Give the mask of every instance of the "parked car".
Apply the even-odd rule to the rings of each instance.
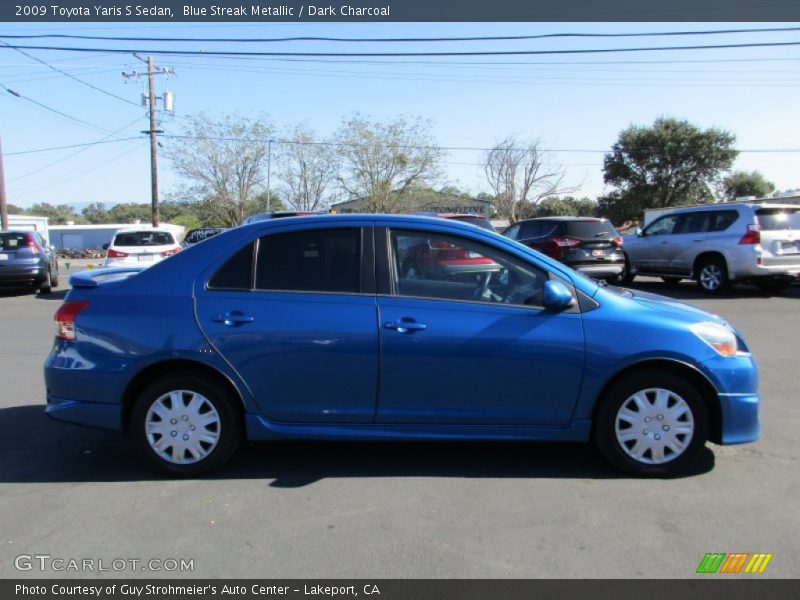
[[[107,252],[104,267],[125,267],[135,265],[139,267],[145,267],[160,261],[181,251],[182,246],[178,245],[172,232],[166,229],[152,228],[132,228],[117,230],[111,243],[103,246]]]
[[[241,225],[245,225],[266,220],[268,220],[288,217],[303,216],[309,216],[317,214],[325,214],[324,212],[304,211],[269,211],[265,212],[257,213],[247,217],[242,221]]]
[[[104,269],[72,275],[72,287],[55,316],[58,334],[45,366],[48,414],[59,420],[127,432],[147,462],[170,474],[192,476],[223,465],[244,439],[497,440],[593,441],[613,465],[636,475],[664,476],[681,470],[697,456],[707,440],[723,444],[750,442],[759,437],[757,374],[755,362],[739,332],[719,317],[660,296],[601,284],[538,252],[478,227],[440,219],[390,215],[330,216],[272,220],[224,232],[174,257],[125,278],[116,278],[131,269]],[[444,272],[439,278],[417,279],[402,274],[400,249],[421,245],[451,245],[499,266],[490,280],[454,281]]]
[[[57,255],[37,231],[0,231],[0,286],[30,287],[42,293],[50,293],[53,287],[58,286],[59,266]]]
[[[504,231],[504,235],[563,263],[588,276],[615,281],[623,274],[625,266],[624,254],[622,250],[623,240],[608,220],[588,217],[547,217],[520,221]]]
[[[183,249],[205,240],[226,230],[225,228],[215,227],[203,227],[194,229],[187,232],[180,244]]]
[[[628,283],[637,275],[659,276],[668,283],[676,283],[684,279],[695,279],[702,290],[710,294],[721,294],[733,283],[752,283],[767,291],[779,291],[795,280],[800,272],[800,205],[744,203],[726,203],[683,208],[659,217],[626,241],[625,251],[628,267],[624,278]]]
[[[441,218],[453,220],[467,223],[495,232],[496,230],[487,216],[475,213],[445,213],[423,212],[416,212],[415,215],[431,216]]]

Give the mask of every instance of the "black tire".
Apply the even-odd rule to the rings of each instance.
[[[686,379],[670,372],[657,369],[641,369],[615,383],[599,401],[594,423],[593,435],[595,444],[608,461],[617,468],[632,475],[646,477],[661,477],[674,475],[684,469],[695,460],[703,448],[708,438],[708,409],[698,390]],[[652,454],[641,461],[636,459],[627,452],[616,435],[616,421],[618,412],[635,393],[654,388],[668,390],[681,398],[689,408],[694,425],[694,431],[685,449],[673,458],[659,463],[645,462],[652,459]],[[656,427],[645,436],[655,436],[658,421],[653,421]]]
[[[174,477],[192,477],[208,473],[221,467],[232,458],[240,444],[242,436],[241,415],[229,391],[211,377],[186,371],[180,371],[161,378],[152,383],[138,396],[133,407],[128,430],[138,451],[149,464],[159,471]],[[150,444],[146,430],[146,419],[151,408],[157,400],[171,391],[184,390],[202,395],[216,411],[219,417],[218,438],[214,447],[205,457],[187,464],[177,464],[160,456]]]
[[[711,257],[703,260],[697,264],[695,279],[698,285],[703,292],[710,295],[722,295],[731,287],[726,264],[723,258]]]
[[[625,261],[624,268],[621,274],[617,278],[617,283],[621,285],[628,285],[632,283],[635,277],[631,272],[631,268],[629,259],[626,253],[625,255]]]
[[[764,281],[756,281],[755,284],[762,292],[771,293],[778,293],[784,290],[789,286],[791,282],[787,280],[768,280]]]
[[[51,272],[51,287],[54,288],[58,287],[59,283],[59,267],[57,261],[55,265],[55,271],[53,275]]]
[[[678,285],[682,280],[682,278],[678,277],[661,277],[662,281],[667,284],[673,286]]]
[[[45,279],[40,283],[38,289],[40,294],[47,294],[51,293],[53,285],[52,280],[52,274],[50,268],[48,268]]]

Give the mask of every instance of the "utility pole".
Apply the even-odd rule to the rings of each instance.
[[[267,211],[270,211],[271,203],[271,163],[272,153],[271,149],[273,140],[269,137],[268,144],[268,156],[267,179]]]
[[[7,199],[6,195],[3,162],[2,143],[0,137],[0,230],[5,230],[9,229],[7,207]]]
[[[145,59],[134,53],[136,58],[147,64],[148,93],[142,102],[147,104],[149,109],[149,129],[142,132],[150,136],[151,187],[152,223],[153,227],[158,227],[160,222],[157,155],[158,144],[157,135],[164,131],[157,129],[157,115],[156,100],[161,98],[164,102],[164,108],[165,112],[172,112],[173,95],[169,92],[165,92],[163,96],[157,96],[155,90],[154,75],[168,75],[175,73],[171,68],[156,67],[151,55]],[[123,73],[123,77],[128,78],[138,79],[141,74],[135,70],[130,73]]]

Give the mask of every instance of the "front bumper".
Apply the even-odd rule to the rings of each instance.
[[[760,436],[760,423],[758,415],[758,409],[760,401],[758,394],[719,394],[722,418],[721,437],[721,444],[725,445],[746,443],[756,441]]]

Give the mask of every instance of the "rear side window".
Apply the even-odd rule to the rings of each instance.
[[[248,290],[252,289],[252,273],[253,265],[254,243],[251,243],[240,250],[229,259],[211,278],[208,284],[208,288],[219,290]]]
[[[516,239],[528,239],[532,238],[539,237],[540,233],[543,223],[538,221],[526,221],[521,224],[520,228],[519,233]]]
[[[509,238],[514,240],[518,239],[518,234],[520,230],[520,224],[516,224],[503,231],[503,235]]]
[[[455,217],[451,220],[454,220],[474,225],[490,231],[495,231],[495,229],[489,220],[486,218],[478,216],[465,216],[463,217]]]
[[[728,229],[738,218],[738,212],[734,210],[724,210],[720,211],[713,211],[710,227],[710,232],[719,232]]]
[[[772,230],[779,230],[800,229],[800,209],[760,209],[756,211],[758,223],[761,230],[769,231]]]
[[[0,233],[0,249],[5,250],[14,250],[26,246],[27,242],[27,236],[23,233],[7,232],[5,233]]]
[[[159,231],[141,231],[139,232],[125,232],[116,234],[113,246],[120,246],[137,247],[144,246],[149,246],[168,245],[176,243],[171,233]]]
[[[700,233],[709,231],[710,220],[712,213],[709,211],[701,211],[703,212],[688,213],[681,215],[675,228],[674,234],[691,233]]]
[[[563,224],[565,232],[564,235],[584,240],[597,239],[612,239],[618,235],[612,224],[608,221],[565,221]]]
[[[261,290],[359,293],[361,289],[360,274],[361,230],[357,228],[344,229],[318,229],[271,235],[260,238],[256,270],[256,288]]]

